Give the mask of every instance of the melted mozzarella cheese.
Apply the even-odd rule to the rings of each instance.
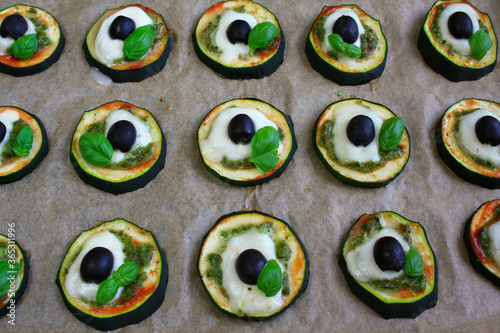
[[[4,55],[8,53],[7,51],[12,45],[15,41],[15,39],[11,37],[5,37],[5,38],[0,36],[0,55]],[[25,31],[25,35],[30,34],[35,34],[35,27],[31,20],[25,17],[24,18],[27,23],[28,27],[28,28],[26,32]],[[3,19],[0,23],[1,26]]]
[[[106,127],[105,136],[107,136],[109,130],[113,124],[121,120],[126,120],[132,123],[135,127],[137,136],[135,141],[130,151],[137,147],[143,147],[149,144],[152,140],[149,127],[137,116],[126,110],[122,109],[111,111],[106,120]],[[124,153],[117,149],[113,151],[112,163],[117,163],[124,159],[129,152]]]
[[[484,116],[488,115],[494,117],[500,121],[500,117],[496,114],[486,109],[479,109],[461,117],[456,137],[458,144],[462,150],[470,156],[491,162],[493,165],[500,167],[500,146],[494,146],[481,143],[477,137],[475,130],[476,122]]]
[[[221,16],[217,30],[215,34],[215,44],[221,52],[220,59],[224,64],[231,64],[238,59],[240,55],[248,55],[250,50],[249,46],[243,43],[239,42],[232,44],[227,37],[227,29],[232,22],[236,20],[242,20],[247,22],[251,29],[257,24],[257,20],[252,15],[244,13],[239,13],[232,10],[226,10]]]
[[[125,255],[123,251],[123,245],[119,239],[112,233],[106,230],[98,233],[89,238],[83,245],[81,251],[70,267],[65,282],[65,288],[69,295],[74,298],[95,301],[99,284],[91,283],[86,283],[82,278],[80,274],[80,268],[82,260],[89,251],[96,247],[105,247],[113,253],[114,261],[113,270],[116,270],[124,263]],[[123,287],[120,287],[117,294],[113,300],[119,298]]]
[[[212,124],[212,128],[208,137],[200,143],[200,150],[203,157],[212,162],[219,163],[226,157],[232,160],[239,160],[251,157],[251,145],[239,143],[237,144],[233,143],[229,137],[228,130],[229,124],[233,117],[239,114],[245,114],[251,118],[255,125],[255,131],[267,126],[271,126],[276,129],[278,128],[276,124],[271,121],[262,113],[255,109],[234,107],[226,110],[219,114]],[[278,150],[278,154],[282,152],[283,146],[281,142]]]
[[[463,12],[467,14],[470,18],[472,22],[473,30],[474,34],[479,28],[478,14],[476,12],[472,7],[467,4],[463,3],[457,3],[455,4],[451,4],[445,7],[442,12],[438,20],[438,24],[439,30],[443,39],[452,46],[453,50],[464,56],[468,56],[472,54],[471,48],[469,43],[469,39],[466,38],[460,39],[455,38],[450,32],[448,26],[448,21],[451,15],[457,12]]]
[[[374,246],[377,240],[386,236],[394,237],[402,246],[405,253],[409,251],[409,245],[397,231],[393,229],[385,228],[378,232],[370,239],[353,250],[348,253],[346,257],[347,268],[352,277],[359,281],[364,282],[379,279],[392,279],[398,277],[403,273],[402,268],[399,272],[393,271],[382,271],[375,262],[374,255]]]
[[[498,264],[496,265],[500,265],[500,223],[498,222],[493,224],[488,228],[488,236],[490,240],[490,250],[493,255],[494,261]]]
[[[334,138],[333,139],[335,150],[335,154],[341,163],[358,162],[362,163],[371,162],[376,162],[380,161],[378,137],[383,121],[379,114],[359,104],[346,104],[338,107],[335,113],[335,121],[333,129]],[[363,115],[372,119],[375,129],[375,136],[372,142],[365,147],[361,146],[357,146],[352,143],[347,136],[347,127],[351,119],[358,115]]]
[[[109,29],[112,23],[117,16],[124,16],[133,20],[137,29],[142,26],[148,25],[152,25],[153,21],[148,15],[148,14],[138,7],[131,6],[123,9],[111,15],[103,21],[95,40],[95,53],[98,60],[108,66],[112,65],[115,60],[124,58],[123,49],[124,41],[120,39],[112,39],[109,34]]]
[[[5,144],[9,139],[13,126],[13,123],[18,120],[19,120],[19,115],[17,111],[10,109],[8,109],[0,113],[0,121],[5,125],[6,129],[5,137],[3,139],[0,143],[0,152],[2,152]],[[1,153],[0,155],[0,166],[2,162],[1,159]]]
[[[274,242],[268,235],[260,232],[254,227],[240,236],[237,236],[230,239],[225,250],[221,255],[222,259],[222,284],[229,298],[229,304],[233,312],[237,313],[241,312],[246,313],[258,314],[260,313],[265,314],[271,312],[280,308],[282,303],[281,296],[281,289],[274,297],[266,297],[264,293],[255,285],[249,285],[241,281],[236,270],[236,260],[241,253],[248,249],[256,249],[262,253],[267,260],[276,259]]]

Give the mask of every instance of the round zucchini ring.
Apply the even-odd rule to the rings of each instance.
[[[436,72],[453,82],[469,80],[477,80],[494,70],[497,60],[497,39],[488,14],[480,12],[476,8],[466,1],[449,1],[437,0],[430,10],[421,29],[418,40],[418,48],[425,62]],[[481,60],[477,60],[472,53],[468,41],[470,37],[455,38],[443,20],[456,12],[460,12],[464,13],[471,18],[473,29],[470,33],[482,29],[487,32],[493,43],[493,45]],[[446,27],[441,29],[439,23],[441,18]],[[451,42],[463,43],[454,47]],[[445,11],[448,6],[453,6]],[[443,31],[447,36],[443,36]]]
[[[2,279],[8,279],[11,281],[10,277],[14,274],[16,274],[14,288],[9,284],[7,287],[9,289],[0,295],[0,317],[16,311],[12,304],[17,305],[24,293],[28,283],[29,277],[29,259],[26,253],[18,244],[11,240],[6,236],[0,234],[0,275]],[[15,254],[15,259],[9,258],[9,254]]]
[[[20,15],[24,17],[26,21],[28,29],[21,33],[24,35],[16,34],[15,39],[9,35],[4,37],[0,35],[0,72],[8,74],[17,77],[32,75],[39,73],[47,69],[55,63],[59,59],[65,44],[65,39],[58,23],[54,17],[46,11],[37,7],[18,4],[6,8],[0,11],[0,27],[5,19],[12,15]],[[11,50],[13,43],[23,36],[31,33],[35,34],[37,43],[36,51],[32,56],[25,60],[15,57]]]
[[[500,287],[500,254],[497,245],[500,240],[499,225],[500,215],[500,200],[496,199],[485,203],[478,208],[467,221],[464,232],[464,240],[471,264],[473,268],[496,286]]]
[[[198,260],[198,271],[202,284],[212,303],[225,313],[234,316],[250,320],[267,320],[280,314],[290,307],[307,288],[309,277],[309,261],[306,250],[298,236],[286,222],[269,215],[255,211],[249,212],[235,212],[221,217],[210,231],[204,236]],[[269,297],[253,283],[244,282],[239,276],[240,272],[235,264],[242,253],[247,251],[254,252],[259,252],[263,261],[274,259],[278,261],[282,271],[283,283],[281,288],[276,295]],[[242,261],[253,267],[251,259]],[[241,291],[242,297],[237,296]],[[254,273],[259,274],[260,270]]]
[[[362,85],[380,77],[384,71],[388,53],[387,43],[379,21],[371,17],[355,5],[344,5],[340,6],[325,6],[312,26],[305,45],[305,52],[312,67],[326,78],[342,86]],[[328,37],[332,32],[332,28],[338,20],[335,16],[344,17],[355,17],[359,20],[357,33],[358,33],[358,42],[362,53],[358,59],[352,59],[332,49],[328,42]],[[361,28],[364,29],[364,33],[359,32]]]
[[[278,21],[274,14],[263,6],[250,0],[230,0],[217,3],[205,12],[199,20],[193,33],[192,38],[195,52],[200,60],[207,66],[223,77],[234,79],[256,79],[265,77],[273,73],[283,62],[285,46],[285,39]],[[240,19],[245,20],[244,16],[249,15],[253,16],[257,23],[267,22],[271,22],[279,29],[279,33],[269,45],[265,47],[255,49],[252,54],[247,54],[249,48],[244,44],[238,41],[236,44],[241,50],[236,57],[225,57],[223,52],[215,41],[215,36],[218,30],[221,19],[226,14],[229,13],[235,17],[227,20],[228,23],[233,22]],[[226,43],[231,43],[228,39]],[[228,50],[225,54],[229,54]]]
[[[167,27],[162,16],[151,9],[137,4],[106,10],[100,18],[94,24],[88,32],[82,47],[84,52],[85,57],[90,66],[96,67],[98,70],[111,78],[113,82],[121,83],[126,82],[138,82],[155,75],[161,71],[165,66],[171,49],[171,40],[170,36],[171,32]],[[123,55],[123,43],[118,39],[111,39],[109,33],[101,33],[103,45],[111,45],[108,47],[103,47],[103,51],[98,51],[96,44],[101,27],[104,23],[107,27],[114,24],[110,20],[106,21],[110,16],[117,17],[124,17],[139,22],[152,25],[155,33],[154,40],[150,48],[145,55],[138,59],[131,60]],[[140,19],[133,17],[139,13]]]
[[[333,103],[327,107],[317,120],[313,135],[314,148],[320,159],[333,176],[344,183],[355,186],[373,188],[385,186],[398,177],[405,167],[410,157],[410,136],[405,127],[403,136],[396,148],[388,152],[382,151],[379,147],[379,133],[380,127],[375,128],[375,135],[369,145],[364,147],[358,147],[350,141],[346,134],[344,139],[335,140],[334,134],[336,121],[340,115],[343,119],[340,126],[345,126],[346,117],[341,115],[347,113],[352,114],[352,119],[359,114],[368,115],[375,123],[378,117],[380,124],[389,118],[396,116],[392,111],[382,105],[360,99],[347,99]],[[353,152],[347,155],[350,160],[346,159],[343,164],[335,149],[336,141],[342,149]],[[373,156],[369,159],[369,155],[364,156],[364,149],[371,149]],[[379,156],[379,162],[372,162],[377,155]],[[339,132],[339,139],[344,137],[344,133]],[[367,160],[364,162],[357,162],[362,158]]]
[[[72,315],[82,322],[100,331],[114,330],[129,325],[138,323],[152,315],[159,308],[163,302],[168,281],[168,269],[167,262],[153,234],[124,219],[117,219],[105,222],[81,233],[72,243],[61,264],[56,281],[65,305]],[[84,262],[99,262],[101,268],[107,263],[102,252],[111,253],[111,269],[116,271],[121,262],[135,262],[139,269],[139,277],[129,285],[124,286],[112,300],[102,305],[96,302],[96,295],[99,283],[85,281],[82,275],[90,274]],[[93,271],[93,278],[102,273]],[[94,248],[104,248],[104,251],[95,251]],[[110,273],[109,276],[100,279],[112,278]]]
[[[209,112],[199,127],[197,136],[200,155],[204,165],[208,171],[225,182],[239,186],[252,186],[261,184],[278,177],[282,175],[290,162],[297,148],[297,144],[295,135],[293,122],[290,117],[269,104],[257,99],[233,99],[219,105]],[[242,143],[235,144],[230,141],[226,127],[218,127],[217,133],[213,128],[214,121],[222,114],[221,120],[229,114],[238,113],[245,113],[248,109],[260,116],[265,115],[266,126],[275,125],[280,133],[280,143],[281,147],[278,151],[279,160],[274,168],[264,173],[260,172],[254,164],[248,161],[250,156],[239,157],[240,159],[236,160],[232,160],[225,155],[219,159],[209,156],[207,152],[213,150],[212,146],[207,145],[205,150],[202,142],[208,139],[213,131],[215,138],[224,139],[228,143],[224,148],[223,153],[229,153],[229,150],[238,149],[243,147]],[[248,144],[248,153],[250,153],[250,141]],[[252,114],[250,118],[255,117]]]
[[[500,104],[492,101],[476,99],[464,99],[449,107],[437,124],[435,134],[438,153],[443,160],[454,173],[464,180],[489,189],[496,189],[500,188],[500,157],[499,159],[500,146],[494,146],[490,144],[481,142],[478,138],[475,124],[479,123],[480,118],[489,115],[500,120]],[[481,155],[474,156],[470,154],[471,149],[477,149],[476,153],[481,151]],[[463,135],[459,126],[463,119],[467,119],[463,127]],[[500,137],[499,125],[496,132],[497,137]],[[464,118],[467,114],[470,117]]]
[[[32,172],[47,154],[49,149],[47,135],[42,123],[38,117],[19,108],[10,106],[0,107],[0,121],[5,127],[5,135],[0,142],[0,184],[7,184],[21,179]],[[30,126],[33,136],[33,142],[28,156],[18,155],[14,150],[16,139],[20,131],[26,125]],[[0,133],[2,128],[0,124]]]
[[[428,241],[424,228],[417,222],[411,221],[394,212],[385,211],[372,214],[364,214],[357,220],[348,233],[342,251],[339,255],[339,263],[348,285],[353,293],[370,307],[386,319],[393,318],[415,318],[424,311],[432,308],[437,304],[438,296],[438,276],[437,265],[433,251]],[[401,256],[405,265],[407,260],[410,246],[415,247],[423,260],[423,273],[417,277],[409,276],[402,267]],[[386,259],[381,261],[385,254]]]
[[[115,194],[120,194],[133,191],[146,186],[164,168],[166,155],[167,143],[162,131],[152,114],[146,110],[122,101],[115,101],[103,105],[93,110],[85,111],[74,132],[70,152],[70,160],[79,177],[86,183],[104,191]],[[90,164],[83,157],[80,151],[79,142],[81,136],[86,133],[97,133],[105,136],[110,129],[106,130],[106,126],[112,126],[105,121],[113,111],[126,112],[131,113],[133,117],[146,125],[152,140],[144,146],[139,145],[139,138],[136,142],[137,146],[133,146],[119,162],[113,162],[107,166],[101,167]],[[118,149],[114,149],[113,156],[121,153]]]

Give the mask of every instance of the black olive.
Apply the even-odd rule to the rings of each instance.
[[[28,25],[25,18],[19,14],[13,14],[6,17],[2,22],[0,28],[0,34],[2,38],[11,37],[16,40],[24,35],[28,29]]]
[[[246,144],[250,143],[255,133],[255,125],[252,119],[248,115],[244,114],[238,114],[232,118],[229,124],[228,129],[228,133],[230,140],[236,144],[241,143]]]
[[[0,121],[0,143],[2,142],[6,135],[6,127],[4,123]]]
[[[238,42],[242,42],[246,44],[248,44],[248,37],[251,29],[249,23],[243,20],[234,20],[228,27],[226,33],[228,40],[233,44],[237,43]]]
[[[484,116],[477,120],[475,127],[475,132],[477,137],[480,142],[484,144],[488,144],[492,146],[498,146],[500,143],[500,124],[499,120],[494,117],[488,115]]]
[[[260,273],[267,261],[263,254],[259,251],[255,249],[248,249],[241,253],[238,257],[236,263],[236,270],[240,279],[245,283],[251,285],[257,284],[257,280]]]
[[[108,131],[107,138],[110,142],[113,148],[114,149],[118,149],[122,152],[126,152],[129,151],[135,142],[136,138],[136,129],[132,123],[126,120],[120,120],[112,125]]]
[[[102,282],[107,279],[110,275],[112,271],[114,263],[114,258],[112,252],[106,248],[102,247],[95,247],[88,252],[84,257],[81,263],[80,270],[80,274],[83,280],[88,283],[94,283],[98,284]]]
[[[109,29],[109,34],[112,39],[119,39],[124,40],[136,29],[135,22],[131,19],[120,15],[115,18],[112,23]]]
[[[457,11],[449,17],[448,22],[448,28],[452,36],[458,39],[467,39],[471,37],[473,33],[473,27],[471,18],[467,14],[463,12]]]
[[[341,36],[344,42],[352,44],[357,40],[359,32],[358,30],[358,26],[356,22],[352,17],[348,16],[340,16],[335,22],[332,29],[332,32]]]
[[[376,263],[381,270],[385,271],[387,270],[398,271],[402,269],[404,265],[405,261],[405,253],[401,245],[395,238],[388,236],[381,238],[377,240],[374,246],[373,255]]]
[[[371,118],[363,115],[357,115],[350,120],[347,127],[346,132],[348,138],[354,145],[359,146],[363,146],[365,147],[370,144],[373,140],[375,136],[375,129],[374,124]]]

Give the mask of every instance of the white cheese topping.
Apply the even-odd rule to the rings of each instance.
[[[237,144],[233,143],[229,137],[228,130],[229,124],[233,117],[239,114],[245,114],[251,118],[255,125],[255,131],[267,126],[271,126],[276,129],[278,129],[277,125],[271,121],[262,113],[255,109],[234,107],[226,110],[219,114],[212,124],[212,128],[208,137],[200,143],[200,149],[202,156],[208,160],[215,163],[220,163],[226,157],[232,160],[238,160],[251,157],[251,147],[250,143],[246,144],[239,143]],[[283,146],[281,142],[278,150],[278,154],[282,152]]]
[[[3,139],[0,143],[0,166],[2,162],[1,157],[1,153],[3,150],[5,144],[9,139],[13,126],[13,123],[18,120],[19,120],[19,115],[17,111],[10,109],[8,109],[0,113],[0,122],[1,122],[5,125],[6,129],[5,137]]]
[[[467,14],[470,18],[472,22],[473,30],[474,34],[479,28],[478,14],[476,12],[472,7],[467,4],[463,3],[457,3],[455,4],[451,4],[445,7],[442,12],[438,20],[438,24],[439,30],[443,39],[452,46],[453,50],[464,56],[468,56],[472,54],[471,47],[470,49],[469,39],[456,39],[450,32],[448,26],[448,21],[451,15],[452,15],[456,12],[463,12]]]
[[[338,107],[335,111],[335,122],[333,127],[335,154],[341,163],[358,162],[362,163],[369,162],[376,162],[380,161],[378,137],[383,121],[379,114],[359,104],[345,104]],[[372,119],[375,129],[375,136],[372,142],[365,147],[361,146],[356,146],[348,139],[346,131],[350,120],[357,115],[363,115]]]
[[[231,238],[227,244],[226,250],[221,254],[222,260],[221,266],[222,270],[222,284],[229,298],[229,304],[232,311],[236,313],[240,312],[256,314],[265,314],[271,312],[280,308],[282,304],[281,295],[281,289],[274,297],[266,297],[264,293],[255,285],[249,285],[241,281],[236,270],[236,260],[241,253],[248,249],[255,249],[261,252],[267,260],[276,259],[274,242],[268,235],[260,232],[253,228],[241,235]]]
[[[477,137],[475,130],[475,126],[477,121],[484,116],[488,115],[493,117],[500,121],[500,117],[496,114],[486,109],[479,109],[461,117],[458,130],[456,134],[457,143],[462,150],[470,156],[491,162],[491,163],[500,168],[500,146],[495,147],[488,144],[481,143]]]
[[[112,252],[114,260],[113,270],[116,270],[124,263],[125,255],[123,251],[123,245],[119,239],[112,233],[106,230],[98,233],[89,238],[83,245],[81,251],[69,269],[65,282],[65,288],[69,295],[74,298],[95,301],[97,292],[99,285],[94,283],[86,283],[82,278],[80,274],[80,269],[81,263],[86,254],[95,247],[102,247],[106,248]],[[120,287],[117,294],[113,300],[119,298],[123,287]]]
[[[98,60],[108,66],[112,65],[115,60],[124,58],[123,49],[124,41],[120,39],[112,39],[109,34],[109,29],[112,23],[117,16],[124,16],[133,20],[137,29],[142,26],[148,25],[152,25],[153,21],[148,15],[148,14],[138,7],[131,6],[123,9],[111,15],[103,21],[95,40],[95,53]]]
[[[0,55],[4,55],[7,54],[7,51],[12,45],[15,41],[15,39],[11,37],[6,37],[4,38],[0,36]],[[25,34],[35,34],[35,27],[31,20],[30,20],[25,17],[24,18],[28,24],[28,28]],[[1,20],[0,22],[0,26],[1,24],[3,20]]]
[[[490,240],[490,250],[497,265],[500,265],[500,223],[499,222],[492,224],[488,229],[488,236]]]
[[[126,110],[122,109],[111,111],[106,120],[106,127],[105,136],[107,136],[109,130],[113,124],[121,120],[126,120],[132,123],[135,127],[137,136],[135,141],[132,147],[129,152],[138,147],[143,147],[149,144],[152,140],[149,127],[137,116]],[[128,152],[124,153],[117,149],[113,151],[112,163],[117,163],[124,159]]]
[[[227,37],[227,29],[232,22],[236,20],[242,20],[247,22],[251,29],[257,24],[257,20],[252,15],[245,13],[238,13],[232,10],[226,10],[221,16],[217,30],[215,33],[215,44],[221,52],[220,59],[224,64],[230,65],[239,58],[240,55],[249,55],[249,46],[241,42],[239,42],[232,44]]]

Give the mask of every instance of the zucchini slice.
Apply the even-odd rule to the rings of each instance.
[[[415,318],[424,311],[432,308],[437,304],[438,296],[438,278],[437,265],[433,251],[428,241],[424,228],[417,222],[411,221],[394,212],[386,211],[372,214],[363,214],[355,223],[349,232],[339,257],[339,264],[349,286],[353,293],[370,307],[386,319],[393,318]],[[382,270],[377,262],[378,240],[383,239],[396,239],[406,254],[405,265],[408,258],[409,245],[415,247],[423,260],[423,273],[417,277],[411,277],[405,273],[405,269],[394,270],[388,269]],[[389,250],[389,263],[396,257],[394,250]]]
[[[2,279],[0,286],[4,286],[3,283],[6,279],[10,282],[7,286],[8,290],[4,293],[0,295],[0,317],[15,312],[15,307],[23,295],[27,286],[29,278],[29,263],[27,254],[15,241],[11,240],[6,236],[0,234],[0,275]]]
[[[0,11],[0,26],[5,19],[11,15],[17,14],[23,16],[27,22],[28,28],[24,34],[29,34],[34,33],[36,37],[37,43],[36,52],[25,61],[15,57],[10,48],[16,40],[9,36],[4,37],[0,36],[0,72],[8,74],[17,77],[32,75],[39,73],[47,69],[55,63],[59,59],[65,44],[65,39],[58,23],[54,17],[46,11],[37,7],[18,4],[6,8]]]
[[[283,62],[285,46],[285,39],[278,21],[274,14],[262,5],[249,0],[230,0],[216,3],[202,15],[197,24],[192,36],[194,49],[198,57],[202,62],[221,76],[232,79],[242,79],[263,78],[273,73]],[[231,43],[226,36],[226,32],[219,31],[220,27],[225,29],[236,20],[247,21],[252,28],[256,24],[264,22],[273,23],[279,30],[278,34],[267,46],[255,49],[251,54],[248,46],[244,42]],[[216,41],[220,41],[219,46]]]
[[[119,83],[128,82],[138,82],[155,75],[161,71],[165,66],[171,49],[171,40],[170,36],[171,32],[167,27],[162,16],[150,8],[137,4],[106,10],[103,14],[94,24],[88,32],[82,48],[86,59],[90,66],[96,67],[100,71],[111,78],[115,82]],[[112,39],[109,34],[109,27],[117,16],[126,17],[137,23],[135,27],[152,24],[155,34],[154,41],[145,55],[140,58],[132,61],[123,55],[123,48],[124,42],[119,39]],[[96,46],[101,45],[102,49]],[[101,31],[102,26],[106,26]]]
[[[282,175],[290,162],[297,148],[297,144],[294,131],[294,126],[290,117],[269,104],[257,99],[233,99],[219,105],[209,112],[199,127],[197,136],[200,155],[204,165],[209,172],[224,181],[239,186],[250,186],[259,185]],[[274,126],[280,134],[280,147],[278,151],[279,160],[275,168],[264,173],[260,172],[254,164],[248,161],[250,157],[250,143],[244,144],[240,143],[236,144],[231,141],[228,134],[228,124],[233,116],[249,113],[254,122],[262,125],[254,130],[256,131],[263,126]],[[213,140],[211,135],[213,132]]]
[[[21,179],[33,171],[47,154],[49,149],[47,135],[42,123],[38,117],[19,108],[10,106],[4,106],[0,108],[0,122],[4,124],[6,128],[6,134],[0,142],[0,184],[7,184]],[[33,135],[33,141],[32,146],[27,156],[17,155],[14,150],[14,145],[17,137],[20,131],[26,125],[30,126]]]
[[[320,159],[329,171],[339,180],[347,184],[362,187],[380,187],[385,186],[398,177],[405,167],[410,157],[410,137],[405,127],[403,136],[396,148],[387,152],[382,151],[379,146],[379,133],[381,124],[386,120],[396,115],[385,106],[360,99],[346,99],[334,103],[328,106],[318,118],[313,135],[314,148]],[[347,136],[348,121],[358,115],[365,115],[371,118],[375,125],[375,135],[369,145],[363,147],[354,145]],[[343,156],[339,156],[340,150],[344,151]],[[337,139],[333,134],[337,132]]]
[[[362,85],[380,77],[384,71],[388,52],[387,42],[384,35],[379,21],[371,17],[355,5],[343,5],[339,6],[324,7],[312,26],[305,45],[305,52],[310,63],[313,68],[325,77],[338,84],[343,86]],[[355,43],[361,50],[361,56],[357,59],[353,59],[349,58],[343,54],[332,49],[328,42],[328,36],[333,33],[332,28],[337,21],[341,16],[349,16],[353,18],[357,21],[358,29],[358,38]]]
[[[66,307],[80,321],[98,330],[103,331],[113,330],[142,321],[152,315],[161,305],[164,299],[168,280],[168,269],[166,260],[153,234],[124,219],[117,219],[105,222],[81,233],[72,243],[61,264],[57,277],[56,282]],[[96,295],[99,284],[92,282],[85,282],[81,273],[81,264],[88,252],[97,247],[103,247],[111,251],[114,259],[113,264],[113,270],[124,262],[134,261],[139,268],[139,276],[134,282],[120,290],[113,300],[103,305],[99,305],[96,301]]]
[[[220,310],[227,314],[249,320],[264,320],[272,318],[280,314],[296,302],[298,298],[307,288],[309,277],[309,260],[303,244],[295,232],[286,222],[266,214],[255,211],[249,212],[235,212],[221,217],[203,239],[198,261],[198,271],[202,284],[210,299]],[[252,249],[264,253],[266,260],[277,259],[282,269],[283,284],[278,294],[268,298],[255,284],[247,284],[240,279],[235,264],[239,255],[247,249]]]
[[[70,152],[70,160],[78,175],[84,182],[101,190],[115,194],[120,194],[136,190],[145,186],[164,168],[166,155],[166,141],[161,129],[151,113],[146,110],[122,101],[115,101],[103,105],[93,110],[85,111],[74,132]],[[106,135],[110,126],[107,120],[113,111],[125,112],[132,115],[133,120],[146,125],[145,135],[150,134],[151,140],[143,146],[141,141],[137,139],[133,147],[124,155],[116,148],[112,156],[124,156],[121,160],[104,167],[95,166],[87,162],[82,156],[79,146],[80,137],[86,133],[95,133]],[[130,119],[129,117],[123,119]]]
[[[435,134],[438,153],[443,160],[454,173],[464,180],[489,189],[496,189],[500,188],[500,162],[498,159],[500,146],[494,146],[480,142],[475,131],[475,119],[467,120],[462,128],[459,126],[466,115],[478,118],[488,114],[500,119],[500,104],[492,101],[476,99],[464,99],[449,107],[437,124]],[[477,156],[471,155],[471,149],[475,149]]]
[[[451,1],[437,0],[430,10],[421,29],[418,40],[418,48],[425,62],[436,72],[453,82],[469,80],[477,80],[494,70],[497,60],[497,39],[488,14],[480,12],[476,8],[466,1],[455,0]],[[472,32],[482,29],[487,32],[493,43],[493,45],[481,60],[477,60],[471,52],[469,41],[469,37],[455,38],[448,28],[448,20],[457,10],[468,15],[472,23]]]
[[[464,236],[465,245],[468,253],[471,264],[473,268],[496,286],[500,287],[500,254],[498,251],[498,243],[500,240],[499,225],[500,215],[500,201],[499,199],[486,202],[475,211],[467,222],[465,227]]]

